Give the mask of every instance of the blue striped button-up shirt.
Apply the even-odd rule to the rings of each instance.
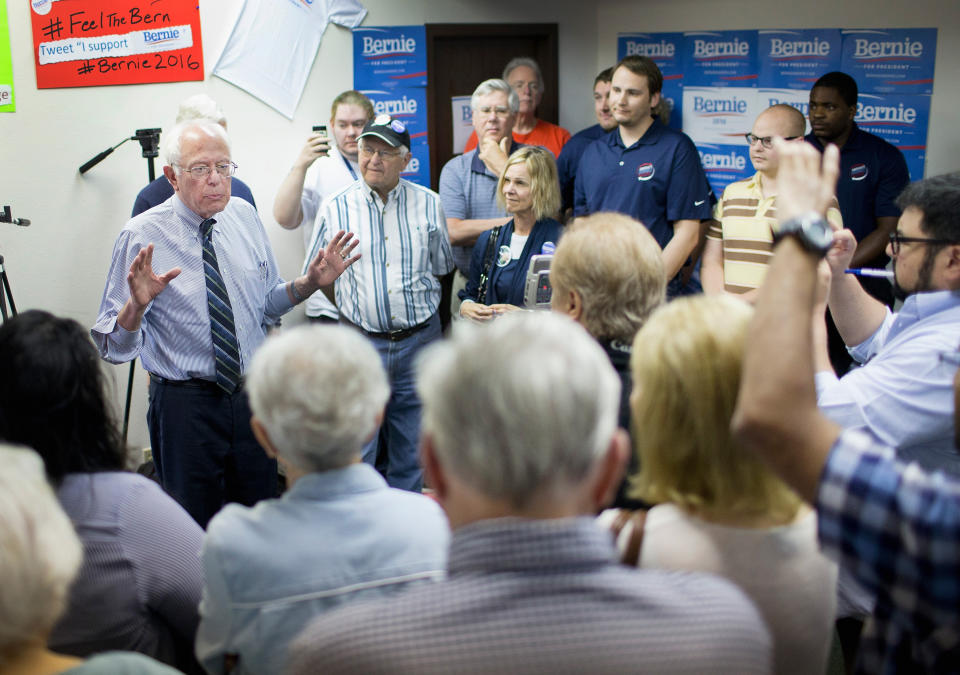
[[[362,258],[343,273],[335,283],[335,294],[340,314],[350,322],[372,332],[384,332],[405,329],[427,321],[438,310],[441,288],[437,277],[452,271],[453,262],[444,213],[438,195],[432,191],[402,179],[388,194],[385,202],[361,179],[327,200],[317,216],[313,237],[308,248],[304,268],[340,229],[356,234]]]
[[[147,371],[168,379],[181,380],[192,378],[216,379],[202,256],[201,217],[193,212],[175,195],[165,202],[130,220],[118,236],[97,320],[90,332],[103,358],[114,364],[140,357]],[[224,210],[216,215],[212,236],[220,270],[229,294],[234,315],[243,371],[247,367],[254,352],[266,336],[266,328],[294,305],[281,278],[265,231],[254,208],[242,199],[231,199]],[[117,315],[130,296],[126,277],[133,260],[141,249],[154,243],[153,269],[160,274],[179,266],[183,271],[148,306],[139,330],[131,332],[116,324]]]

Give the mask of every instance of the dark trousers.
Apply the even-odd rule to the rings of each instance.
[[[148,423],[153,455],[161,485],[204,528],[215,513],[227,502],[236,502],[250,506],[262,499],[275,497],[278,493],[277,461],[269,458],[254,437],[250,425],[251,414],[247,396],[243,390],[230,395],[218,389],[214,383],[192,381],[182,382],[161,380],[152,376],[149,389]]]

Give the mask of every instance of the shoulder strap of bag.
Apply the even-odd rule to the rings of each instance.
[[[485,305],[490,271],[492,267],[496,245],[502,226],[496,226],[490,232],[482,263],[477,296],[477,302]]]

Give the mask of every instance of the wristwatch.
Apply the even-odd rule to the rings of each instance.
[[[812,211],[803,213],[780,224],[779,230],[775,232],[773,237],[775,246],[784,237],[793,236],[809,251],[816,254],[820,257],[824,257],[831,246],[833,241],[833,230],[824,217]]]

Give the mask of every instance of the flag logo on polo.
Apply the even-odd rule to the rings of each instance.
[[[863,180],[867,177],[868,173],[868,168],[864,163],[859,163],[852,166],[850,170],[850,176],[851,180],[855,181],[859,181]]]
[[[655,169],[652,163],[647,162],[638,166],[636,171],[637,177],[639,181],[648,181],[655,175]]]

